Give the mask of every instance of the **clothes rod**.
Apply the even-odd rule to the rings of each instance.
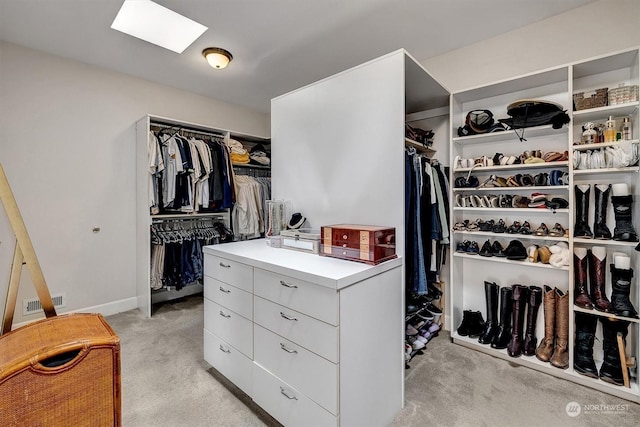
[[[224,138],[224,134],[217,133],[200,130],[181,125],[172,125],[152,122],[150,125],[152,127],[164,128],[169,129],[177,129],[178,132],[182,131],[199,134],[213,136],[220,138]]]

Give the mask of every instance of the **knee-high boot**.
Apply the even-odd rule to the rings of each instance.
[[[554,345],[555,323],[555,317],[556,313],[555,304],[555,293],[553,288],[545,285],[544,287],[543,302],[545,333],[544,337],[541,341],[535,353],[538,359],[544,362],[548,362],[553,354]]]
[[[549,362],[554,366],[563,369],[568,368],[569,361],[568,348],[569,326],[569,295],[556,288],[555,290],[556,308],[556,339],[554,352]]]
[[[594,247],[588,250],[587,254],[589,267],[590,290],[591,300],[596,310],[610,313],[613,309],[611,303],[608,299],[605,292],[606,272],[606,252],[604,252],[605,256],[601,259],[595,254],[593,250],[599,247]]]
[[[512,357],[519,357],[522,353],[522,337],[524,325],[525,312],[529,290],[526,286],[516,284],[512,286],[513,291],[512,302],[513,300],[512,311],[512,330],[511,339],[507,347],[508,354]]]
[[[486,314],[487,318],[484,329],[478,340],[482,344],[490,344],[498,331],[498,321],[497,317],[498,301],[498,292],[499,286],[495,283],[485,281],[484,284],[485,288],[486,310]]]
[[[523,354],[527,356],[533,356],[536,350],[537,340],[535,334],[538,311],[542,301],[542,288],[535,286],[529,286],[529,305],[527,313],[527,322],[523,347]]]
[[[574,228],[574,237],[593,238],[593,235],[588,224],[589,201],[590,193],[590,185],[575,185],[574,188],[576,217]],[[581,188],[586,186],[586,189]]]
[[[611,189],[611,185],[609,184],[604,191],[600,189],[601,185],[597,183],[594,187],[595,204],[594,227],[594,239],[603,239],[608,240],[612,238],[611,232],[606,224],[606,216],[609,196]]]
[[[511,333],[512,329],[511,325],[512,311],[512,287],[502,287],[500,290],[500,317],[498,326],[498,330],[491,343],[491,348],[502,349],[506,348],[511,338]]]
[[[597,317],[592,315],[580,312],[575,312],[575,330],[574,353],[574,367],[575,371],[583,375],[593,378],[598,378],[598,372],[593,357],[593,353],[594,341],[597,323]]]
[[[618,333],[622,333],[623,342],[626,347],[626,337],[628,333],[629,322],[615,319],[601,318],[603,330],[603,343],[604,359],[600,371],[600,379],[606,382],[617,385],[623,385],[623,375],[617,338]]]
[[[587,284],[588,272],[588,262],[587,251],[583,248],[574,248],[574,304],[579,307],[587,309],[593,309],[593,304],[589,296]]]

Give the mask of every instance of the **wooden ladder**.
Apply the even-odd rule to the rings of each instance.
[[[16,238],[16,245],[12,263],[8,289],[0,335],[11,331],[21,274],[23,265],[25,264],[32,280],[46,317],[57,316],[52,300],[33,246],[2,165],[0,163],[0,198],[3,205]]]

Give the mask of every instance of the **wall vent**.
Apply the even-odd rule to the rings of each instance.
[[[23,315],[30,315],[36,313],[43,312],[42,305],[37,297],[30,299],[23,299]],[[61,293],[63,294],[52,295],[52,298],[54,306],[57,309],[66,307],[66,293]]]

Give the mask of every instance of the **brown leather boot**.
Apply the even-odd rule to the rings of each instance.
[[[591,299],[596,310],[606,312],[608,313],[613,312],[613,308],[605,293],[606,269],[606,255],[601,261],[589,248],[588,252],[589,270],[590,283]]]
[[[557,368],[567,369],[569,364],[568,344],[569,330],[569,295],[556,288],[555,290],[556,318],[556,342],[554,352],[550,360],[550,363]]]
[[[587,287],[588,267],[588,257],[586,254],[581,259],[575,252],[580,249],[574,249],[574,302],[576,306],[587,309],[593,309],[593,304],[589,296]]]
[[[525,311],[529,294],[529,288],[526,286],[516,284],[512,286],[512,299],[513,303],[512,310],[512,336],[507,348],[508,355],[512,357],[520,357],[522,353],[522,339],[524,327]]]
[[[556,303],[554,289],[545,285],[544,288],[543,301],[545,332],[544,338],[541,341],[535,353],[538,359],[544,362],[548,362],[553,354],[553,349],[555,329],[555,321],[556,311],[555,307]]]

